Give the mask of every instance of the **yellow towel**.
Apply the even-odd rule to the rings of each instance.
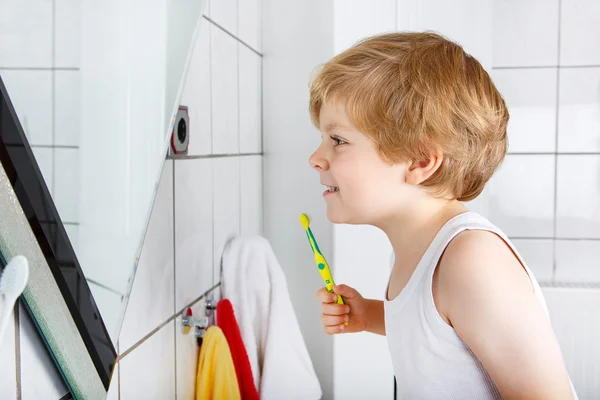
[[[196,384],[196,400],[238,400],[241,398],[235,369],[231,353],[226,339],[221,329],[217,326],[211,326],[207,330],[204,336],[199,357]]]

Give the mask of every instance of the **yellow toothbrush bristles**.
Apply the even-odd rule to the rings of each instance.
[[[309,217],[305,214],[304,213],[300,215],[300,221],[305,230],[309,228],[310,221]]]

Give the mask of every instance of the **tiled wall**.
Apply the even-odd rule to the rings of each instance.
[[[181,103],[190,107],[190,148],[187,157],[165,162],[118,345],[120,360],[109,391],[109,399],[193,399],[198,347],[193,336],[182,334],[181,312],[190,305],[197,315],[204,313],[204,295],[218,292],[220,256],[227,239],[235,235],[262,234],[262,142],[260,9],[258,0],[211,0],[201,25]],[[0,348],[0,398],[57,399],[68,393],[26,312],[22,310],[16,316],[17,324],[9,328]],[[64,149],[60,141],[48,141],[40,148],[32,138],[38,161],[49,178],[63,156],[62,150],[77,151],[76,147]],[[6,72],[27,77],[22,79],[29,80],[39,72],[46,72],[51,82],[60,75],[51,62],[46,65],[42,54],[30,57],[35,68],[23,69],[24,60],[0,71],[4,79]],[[58,0],[54,2],[39,0],[40,8],[23,5],[22,29],[42,29],[39,24],[28,25],[27,13],[55,15],[48,25],[59,18],[59,3],[77,3]],[[34,104],[41,106],[50,103],[50,116],[60,107],[49,99],[36,99]],[[18,111],[20,101],[32,101],[28,96],[37,94],[34,86],[21,100],[14,99]],[[47,152],[48,166],[44,167],[39,149]],[[7,54],[6,40],[0,40],[0,54]],[[29,129],[30,139],[45,128]],[[47,117],[51,121],[58,121],[60,117]],[[0,24],[9,23],[0,17]]]
[[[494,23],[493,64],[491,75],[507,101],[511,114],[508,132],[510,145],[506,160],[480,197],[470,207],[487,216],[510,236],[544,288],[553,324],[580,399],[593,399],[600,397],[600,347],[594,339],[600,334],[600,244],[600,51],[600,3],[594,0],[526,0],[511,2],[495,0],[493,14]]]

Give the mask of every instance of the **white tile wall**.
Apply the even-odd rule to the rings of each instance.
[[[210,67],[210,46],[209,23],[202,23],[198,35],[190,64],[188,70],[186,84],[182,95],[181,104],[188,107],[190,128],[190,140],[188,150],[188,155],[197,155],[210,154],[212,146],[211,123],[212,112],[211,101],[211,90]]]
[[[466,203],[470,208],[486,216],[505,232],[509,236],[518,237],[553,238],[554,216],[554,181],[555,157],[551,155],[507,155],[504,162],[488,183],[482,194],[472,202]]]
[[[557,236],[561,238],[593,238],[600,239],[600,155],[559,155],[558,159],[557,174],[557,208],[556,212],[557,222]]]
[[[561,0],[561,65],[600,65],[600,53],[598,50],[600,47],[600,2],[593,0]]]
[[[78,146],[80,142],[81,117],[80,98],[80,73],[76,70],[70,70],[66,71],[60,70],[55,72],[55,80],[54,101],[55,113],[54,144],[60,146]]]
[[[257,235],[262,233],[263,229],[263,219],[262,206],[263,202],[262,167],[262,156],[245,156],[240,158],[240,185],[241,211],[240,234],[245,236],[248,235]]]
[[[239,115],[240,149],[240,153],[257,153],[261,152],[262,145],[261,134],[262,130],[261,107],[261,57],[253,51],[241,44],[238,43],[240,68],[239,69]]]
[[[232,238],[240,234],[240,161],[239,157],[234,157],[230,158],[220,158],[214,159],[213,172],[213,187],[214,243],[214,257],[213,262],[214,266],[213,281],[220,281],[220,274],[221,256],[228,241]]]
[[[0,13],[0,25],[2,29],[0,33],[0,67],[52,67],[52,2],[45,0],[34,0],[27,2],[14,2],[10,0],[1,0],[0,5],[0,10],[6,10],[10,7],[10,11]]]
[[[353,45],[359,40],[375,34],[387,31],[391,32],[396,29],[396,11],[397,9],[396,0],[382,0],[375,2],[367,2],[360,0],[335,0],[334,5],[334,51],[338,53]]]
[[[556,274],[555,279],[558,281],[568,282],[589,283],[600,282],[600,242],[587,240],[557,240],[556,245]]]
[[[261,17],[260,0],[238,0],[238,38],[253,49],[259,51],[261,50],[261,34],[260,25]]]
[[[80,33],[81,29],[80,24],[81,2],[76,0],[54,0],[55,14],[55,67],[78,68],[80,65]]]
[[[175,162],[175,240],[176,264],[181,267],[176,269],[176,310],[180,310],[202,295],[212,286],[213,280],[213,169],[213,159],[192,159]]]
[[[123,357],[119,363],[120,373],[120,400],[155,399],[169,399],[174,398],[175,388],[175,353],[174,320],[165,325],[133,351]]]
[[[508,126],[509,152],[554,152],[556,147],[557,78],[558,68],[550,68],[536,69],[524,69],[492,70],[492,77],[496,86],[503,96],[509,109],[510,117]]]
[[[237,36],[238,10],[238,0],[209,0],[210,8],[209,13],[211,19],[217,24],[232,34]]]
[[[52,71],[42,70],[2,70],[0,73],[5,84],[11,100],[19,118],[21,125],[31,145],[53,145],[52,126]]]
[[[580,153],[595,152],[600,152],[600,66],[595,68],[582,68],[560,69],[560,76],[558,142],[559,152],[576,152]]]
[[[237,40],[212,24],[210,28],[211,50],[211,83],[212,105],[212,151],[217,154],[233,154],[239,151],[238,123],[239,119],[238,110],[238,61]]]
[[[173,216],[173,161],[166,161],[153,207],[136,274],[130,296],[119,339],[120,351],[126,351],[151,331],[162,323],[168,320],[174,313],[174,254],[173,231],[174,227]]]
[[[540,282],[551,282],[553,278],[554,256],[554,239],[512,239],[511,241],[514,245],[521,256],[525,261],[537,280]]]
[[[559,0],[495,0],[493,11],[493,67],[557,66],[558,58],[558,48]]]
[[[181,103],[190,107],[191,140],[188,157],[166,162],[141,255],[118,345],[122,358],[113,377],[108,395],[110,399],[166,398],[193,399],[198,347],[193,336],[182,335],[180,311],[195,301],[194,310],[198,315],[204,312],[204,296],[218,281],[216,260],[231,235],[262,233],[261,71],[259,0],[235,0],[227,2],[213,2],[210,15],[219,26],[203,20]],[[65,226],[73,244],[77,248],[77,188],[78,122],[74,111],[80,91],[77,71],[79,56],[76,34],[80,28],[76,23],[68,26],[67,21],[77,12],[72,0],[56,0],[56,19],[66,21],[56,32],[57,38],[65,36],[65,46],[56,46],[56,65],[70,69],[49,71],[6,71],[3,56],[8,53],[6,41],[0,31],[0,75],[19,89],[14,91],[17,108],[26,111],[26,127],[37,144],[49,147],[34,147],[34,152],[50,187],[56,187],[55,200],[62,216],[74,222]],[[44,398],[58,399],[67,392],[41,341],[22,310],[21,348],[6,354],[0,351],[0,361],[7,357],[7,365],[15,366],[14,356],[20,352],[23,399]],[[8,374],[0,380],[0,398],[16,390],[16,379]],[[96,297],[107,296],[109,291],[90,282]],[[245,37],[239,40],[229,34],[237,30],[239,1],[239,33]],[[26,66],[41,58],[33,51]],[[51,53],[47,53],[47,67],[51,67]],[[29,33],[34,36],[41,24]],[[52,73],[56,90],[52,93]],[[52,106],[55,110],[53,131]],[[5,25],[0,14],[0,27]],[[250,155],[240,156],[240,151]],[[111,292],[119,302],[119,296]]]

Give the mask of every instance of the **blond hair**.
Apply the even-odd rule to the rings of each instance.
[[[428,160],[433,154],[443,154],[443,160],[438,170],[420,185],[430,188],[434,195],[466,201],[476,198],[503,160],[508,147],[506,131],[509,115],[504,101],[487,73],[476,59],[465,52],[461,46],[435,33],[430,32],[416,33],[400,32],[374,36],[363,40],[324,64],[312,81],[310,91],[310,112],[313,123],[319,128],[321,106],[328,101],[343,101],[349,118],[356,128],[371,138],[376,144],[381,157],[388,162]]]

